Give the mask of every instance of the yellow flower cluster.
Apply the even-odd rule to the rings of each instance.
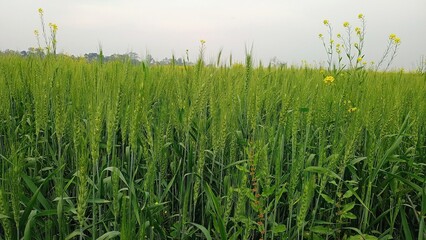
[[[332,76],[329,76],[325,77],[323,81],[324,81],[325,84],[330,84],[334,82],[335,80],[336,79]]]
[[[349,22],[344,22],[343,24],[344,28],[345,26],[346,28],[350,26]]]
[[[356,27],[355,30],[357,35],[361,35],[361,29],[358,27]]]
[[[38,11],[40,15],[43,15],[43,9],[41,8],[39,8]]]
[[[343,104],[345,105],[349,105],[349,107],[347,111],[350,113],[351,113],[355,112],[359,110],[358,108],[353,106],[351,101],[349,100],[344,100]]]
[[[349,113],[352,113],[358,111],[358,108],[356,107],[350,107],[348,110]]]
[[[323,20],[323,24],[325,25],[329,25],[329,21],[327,20]]]
[[[341,54],[341,44],[336,44],[336,52],[339,54]]]
[[[362,57],[358,57],[357,59],[357,63],[361,62],[363,59]]]
[[[390,33],[389,38],[395,45],[396,43],[396,45],[401,43],[401,41],[399,37],[398,38],[395,34],[391,34]]]
[[[358,19],[364,19],[364,15],[360,13],[358,16]]]
[[[203,46],[206,42],[205,40],[200,40],[200,42]]]
[[[49,22],[49,27],[54,31],[52,32],[56,32],[58,30],[58,26],[56,24],[50,23]]]

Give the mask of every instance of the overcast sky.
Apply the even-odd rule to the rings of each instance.
[[[206,40],[206,52],[207,60],[215,58],[222,48],[224,57],[228,57],[232,52],[233,59],[243,59],[246,46],[252,46],[255,59],[268,62],[274,57],[290,64],[300,64],[303,59],[311,63],[326,62],[326,56],[321,42],[318,37],[319,33],[327,34],[327,29],[323,24],[323,19],[328,19],[332,25],[335,34],[345,32],[341,23],[348,21],[354,26],[359,25],[358,14],[363,13],[367,21],[365,52],[367,61],[378,61],[386,47],[389,34],[393,33],[401,38],[401,46],[393,67],[415,68],[422,56],[426,56],[426,0],[265,0],[261,1],[243,0],[154,0],[148,1],[126,0],[75,0],[71,1],[59,0],[27,1],[21,0],[0,0],[0,49],[24,50],[37,45],[33,30],[41,28],[37,8],[44,8],[46,24],[52,22],[58,24],[58,50],[65,53],[79,55],[90,52],[98,52],[99,42],[107,55],[133,51],[144,57],[147,51],[158,60],[173,54],[177,57],[184,56],[187,48],[191,58],[195,58],[201,39]]]

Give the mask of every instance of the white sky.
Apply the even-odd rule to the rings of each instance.
[[[97,52],[100,42],[106,55],[133,51],[144,57],[147,51],[158,60],[171,56],[173,52],[176,57],[182,57],[188,48],[192,62],[197,54],[201,39],[206,40],[206,52],[207,60],[215,59],[220,49],[223,49],[223,57],[227,58],[231,52],[234,59],[243,60],[246,46],[254,46],[253,51],[255,59],[267,62],[274,57],[291,64],[300,64],[303,59],[311,63],[326,62],[326,56],[321,42],[318,37],[319,33],[327,34],[327,29],[322,22],[327,18],[333,26],[335,35],[339,32],[344,33],[342,22],[349,21],[352,26],[360,25],[357,16],[360,12],[365,15],[367,23],[365,50],[367,61],[378,61],[386,46],[389,34],[394,33],[400,37],[402,43],[393,67],[416,68],[421,56],[426,56],[426,0],[266,0],[262,1],[244,0],[155,0],[147,1],[125,0],[75,0],[71,1],[57,0],[30,1],[26,0],[0,0],[0,49],[25,50],[37,44],[33,31],[41,28],[37,9],[41,7],[44,11],[46,24],[52,22],[58,24],[58,50],[69,54],[80,55],[90,52]]]

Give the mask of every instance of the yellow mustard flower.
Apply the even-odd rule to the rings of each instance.
[[[323,34],[319,34],[319,38],[323,38]]]
[[[58,30],[58,26],[56,24],[52,24],[52,26],[51,26],[54,32],[56,32]]]
[[[394,34],[390,34],[389,37],[390,40],[392,40],[396,38],[396,35]]]
[[[361,29],[358,27],[356,27],[355,30],[357,35],[361,35]]]
[[[357,60],[358,63],[362,61],[364,59],[362,57],[358,57]]]
[[[358,108],[356,107],[350,107],[348,110],[349,113],[352,113],[358,111]]]
[[[34,30],[34,35],[38,37],[39,35],[39,31],[38,30]]]
[[[400,44],[401,41],[399,37],[395,37],[393,40],[395,44]]]
[[[325,25],[329,25],[329,21],[325,19],[324,21],[323,19],[323,24]]]
[[[341,34],[339,34],[341,33],[337,34],[337,38],[341,38]]]
[[[43,9],[41,8],[38,9],[39,14],[43,15],[41,14],[43,14]]]
[[[358,19],[363,19],[364,17],[364,15],[360,13],[359,15],[358,13]]]
[[[200,42],[202,45],[206,43],[206,41],[204,40],[200,40]]]
[[[323,81],[324,81],[325,84],[330,84],[334,82],[335,78],[332,76],[328,76],[326,77],[325,77]]]
[[[350,23],[349,25],[349,22],[344,22],[343,25],[345,27],[349,27]]]

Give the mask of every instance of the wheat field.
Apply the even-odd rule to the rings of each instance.
[[[255,65],[251,56],[247,54],[245,64],[206,65],[202,60],[191,66],[134,64],[129,61],[94,62],[58,55],[20,57],[13,55],[1,55],[0,63],[0,239],[319,239],[426,239],[425,219],[426,213],[426,74],[404,72],[382,72],[362,69],[344,70],[338,74],[310,67],[283,67]]]

